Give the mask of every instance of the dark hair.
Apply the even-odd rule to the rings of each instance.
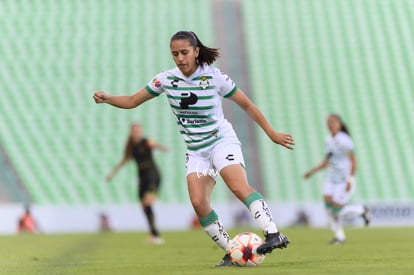
[[[127,140],[125,144],[124,151],[124,157],[128,160],[129,160],[133,157],[133,153],[132,151],[134,143],[134,141],[132,135],[132,127],[135,125],[142,125],[138,122],[132,122],[130,126],[129,133]]]
[[[174,40],[188,40],[190,43],[194,48],[199,47],[199,54],[197,59],[199,64],[201,64],[205,63],[209,65],[213,63],[220,55],[218,49],[216,48],[211,48],[206,46],[200,41],[195,33],[191,31],[180,31],[176,33],[171,37],[170,43]]]
[[[343,121],[341,117],[337,114],[333,113],[329,115],[332,117],[335,117],[340,122],[341,126],[340,131],[341,131],[349,135],[350,137],[350,133],[347,126]]]

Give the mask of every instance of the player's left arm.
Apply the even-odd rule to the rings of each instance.
[[[351,171],[350,176],[355,176],[356,171],[357,167],[357,159],[354,152],[352,152],[350,153],[351,167]]]
[[[163,145],[152,139],[148,139],[147,144],[152,148],[158,149],[165,152],[168,151],[168,147],[167,147],[164,145]]]
[[[240,106],[263,130],[274,143],[281,145],[289,149],[293,149],[294,142],[293,137],[289,134],[279,132],[274,129],[270,124],[264,115],[259,109],[246,95],[243,91],[238,88],[234,94],[229,98]]]
[[[355,155],[353,151],[351,151],[348,153],[351,163],[351,169],[349,177],[348,175],[347,183],[347,187],[346,188],[348,192],[355,183],[355,175],[357,167],[357,160]]]

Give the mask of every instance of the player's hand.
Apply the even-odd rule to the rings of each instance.
[[[95,101],[95,103],[99,104],[100,103],[105,103],[109,96],[109,95],[102,91],[98,90],[97,92],[96,90],[93,96],[93,97]]]
[[[313,172],[309,171],[308,172],[304,174],[304,178],[307,179],[311,177],[312,173]]]
[[[355,177],[353,176],[349,176],[347,180],[346,186],[345,188],[347,192],[351,191],[352,187],[355,183]]]
[[[282,133],[276,131],[272,131],[269,136],[274,143],[278,144],[287,148],[291,150],[293,150],[293,145],[295,145],[295,143],[293,138],[290,134]]]

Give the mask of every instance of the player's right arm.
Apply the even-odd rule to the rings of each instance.
[[[119,169],[123,167],[124,165],[128,160],[128,158],[127,157],[123,157],[115,166],[111,171],[106,177],[106,181],[108,182],[111,181],[111,180],[115,174],[119,171]]]
[[[150,148],[155,148],[165,152],[168,151],[168,147],[165,146],[154,140],[150,139],[148,139],[148,146],[152,147]]]
[[[144,87],[142,89],[131,95],[126,95],[118,96],[109,94],[99,90],[94,93],[93,98],[97,104],[102,103],[106,103],[114,106],[120,108],[129,109],[134,108],[147,101],[155,97],[155,96],[150,94]]]
[[[315,167],[311,169],[307,172],[305,173],[304,178],[308,178],[310,177],[316,172],[327,167],[328,163],[328,158],[325,158],[320,164]]]

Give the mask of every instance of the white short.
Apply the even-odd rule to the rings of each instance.
[[[346,191],[346,188],[347,184],[345,183],[339,183],[341,184],[336,183],[334,184],[329,182],[325,182],[323,194],[326,196],[331,196],[333,202],[344,205],[344,204],[348,203],[351,197],[355,190],[355,183],[354,183],[349,191]]]
[[[240,143],[234,140],[228,141],[224,140],[219,142],[213,146],[202,150],[203,151],[192,151],[188,150],[186,154],[186,175],[194,172],[201,176],[210,176],[214,179],[216,179],[222,169],[228,165],[237,164],[245,165]]]

